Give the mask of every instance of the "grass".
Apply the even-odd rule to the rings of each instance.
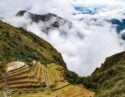
[[[94,93],[89,91],[82,87],[84,86],[80,85],[76,86],[78,85],[70,85],[66,87],[59,90],[54,91],[48,90],[41,92],[28,94],[16,95],[12,95],[12,97],[93,97],[94,95]]]
[[[41,86],[43,86],[39,83],[45,83],[45,86],[47,86],[48,84],[49,89],[47,89],[47,87],[43,87],[44,91],[42,93],[41,91],[37,93],[12,95],[12,97],[58,97],[58,96],[61,97],[90,97],[91,94],[93,97],[93,93],[87,90],[83,87],[81,86],[71,85],[67,85],[68,83],[64,78],[65,73],[67,70],[66,66],[61,55],[56,49],[52,47],[53,46],[42,39],[38,37],[32,33],[24,30],[25,29],[20,28],[16,28],[9,25],[0,21],[0,75],[3,71],[4,72],[7,67],[6,63],[7,64],[10,62],[16,61],[16,60],[24,62],[27,64],[29,64],[34,60],[41,63],[35,65],[37,66],[33,68],[35,68],[34,70],[31,66],[31,68],[20,68],[11,72],[7,72],[9,73],[6,75],[8,83],[10,83],[9,86],[9,88],[13,90],[18,90],[16,91],[20,92],[24,90],[28,90],[31,89],[35,91]],[[52,85],[56,85],[55,88],[60,88],[59,90],[53,91],[51,90],[54,90],[49,87],[54,86]],[[35,81],[38,80],[39,82]]]
[[[39,83],[35,83],[29,82],[31,83],[27,82],[29,83],[25,83],[15,84],[9,85],[9,88],[14,89],[18,89],[19,90],[21,88],[28,88],[26,89],[34,87],[35,88],[40,87],[40,84]]]
[[[93,82],[98,85],[98,88],[96,90],[97,94],[96,97],[125,97],[125,52],[120,52],[122,53],[119,53],[110,57],[107,58],[105,62],[104,62],[100,68],[96,69],[96,71],[91,75],[89,79],[92,84]]]
[[[25,69],[21,71],[19,71],[12,73],[8,73],[10,74],[6,75],[7,78],[15,76],[26,73],[27,73],[31,70],[28,68]]]
[[[0,21],[0,34],[3,34],[1,35],[0,36],[0,68],[2,71],[5,67],[6,68],[4,64],[6,64],[10,62],[15,60],[19,60],[28,63],[26,62],[31,62],[33,60],[41,61],[41,63],[47,64],[52,62],[57,63],[65,67],[66,69],[66,66],[62,58],[60,53],[48,43],[42,39],[33,34],[34,33],[28,32],[26,31],[21,28],[16,28],[9,25]]]
[[[7,72],[6,75],[7,82],[10,88],[10,89],[17,88],[23,88],[28,87],[26,88],[32,87],[36,87],[34,86],[38,87],[39,86],[40,88],[40,84],[46,85],[45,86],[46,88],[53,89],[55,86],[55,88],[60,87],[62,86],[60,85],[61,83],[63,88],[65,84],[65,82],[61,81],[65,79],[63,79],[64,73],[64,67],[61,66],[54,63],[50,64],[46,64],[48,65],[46,67],[45,65],[40,63],[41,62],[37,62],[33,67],[30,67],[27,65],[24,66],[16,69],[12,71]]]
[[[69,82],[64,79],[65,70],[64,67],[61,66],[57,64],[53,63],[45,65],[39,62],[37,63],[31,67],[28,66],[27,68],[22,67],[21,69],[15,70],[14,71],[7,74],[12,76],[7,79],[7,80],[9,88],[12,92],[12,97],[93,97],[94,95],[94,93],[88,90],[84,87],[81,85],[73,85],[69,83]],[[22,68],[25,70],[27,69],[31,69],[27,72],[23,73],[21,73],[23,70]],[[43,85],[40,83],[44,83],[45,84],[43,88]]]
[[[41,76],[40,74],[41,83],[45,83],[46,81],[46,67],[43,65],[41,65]]]
[[[34,76],[33,73],[29,74],[30,73],[25,73],[21,74],[19,77],[19,75],[8,77],[7,80],[11,80],[15,79],[16,80],[25,78],[29,77],[30,78]]]
[[[40,79],[40,77],[42,70],[42,64],[38,63],[36,65],[35,63],[34,70],[33,71],[36,78],[39,79]]]
[[[64,80],[64,77],[65,71],[63,67],[55,64],[53,63],[49,64],[48,63],[47,67],[51,72],[51,73],[54,77],[55,82],[56,81],[60,81]]]
[[[45,71],[46,73],[46,69],[45,65],[39,63],[39,62],[37,63],[36,63],[32,70],[35,76],[38,80],[40,80],[41,83],[45,83],[46,81],[45,77],[46,79],[46,75]]]
[[[55,86],[54,74],[53,76],[51,72],[51,71],[47,69],[47,76],[46,83],[48,86],[50,88],[54,86]]]
[[[30,78],[26,77],[28,78],[17,80],[12,80],[8,81],[8,83],[9,85],[14,84],[27,83],[38,83],[38,80],[36,79]]]

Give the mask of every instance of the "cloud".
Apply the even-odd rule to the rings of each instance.
[[[15,26],[19,27],[23,27],[48,41],[54,45],[54,47],[58,49],[62,54],[65,61],[66,62],[69,69],[76,72],[77,73],[81,76],[85,76],[89,75],[94,71],[96,67],[100,67],[101,63],[104,62],[105,58],[113,54],[121,51],[124,50],[124,43],[116,32],[115,29],[112,24],[106,21],[115,18],[120,19],[124,18],[124,13],[125,9],[124,4],[124,0],[109,0],[108,2],[105,0],[35,0],[37,1],[31,0],[9,0],[7,1],[4,0],[0,1],[0,13],[6,18],[3,20]],[[27,9],[31,12],[39,14],[44,14],[50,12],[54,13],[72,22],[73,26],[72,28],[68,28],[62,25],[62,29],[66,29],[67,37],[63,36],[60,31],[61,30],[55,29],[50,31],[48,35],[44,33],[41,31],[41,27],[44,27],[44,23],[40,22],[41,23],[31,23],[31,21],[28,17],[27,15],[23,17],[19,18],[20,17],[12,17],[16,12],[21,9]],[[93,15],[87,14],[81,14],[73,15],[76,11],[74,8],[75,5],[79,5],[88,8],[97,8],[97,13]],[[4,16],[7,15],[6,17]]]
[[[58,32],[51,32],[50,36],[49,34],[49,39],[52,44],[54,44],[55,48],[56,46],[58,50],[61,51],[64,57],[64,59],[67,63],[69,69],[74,71],[78,73],[78,74],[82,76],[83,75],[89,75],[93,72],[96,67],[100,67],[101,63],[104,62],[104,61],[106,57],[111,55],[117,52],[119,52],[123,50],[123,48],[120,44],[120,40],[118,36],[113,28],[109,26],[108,25],[107,27],[108,23],[105,23],[103,26],[99,27],[95,25],[88,26],[83,24],[82,28],[79,28],[80,31],[81,29],[81,33],[84,34],[84,38],[83,40],[79,38],[76,34],[76,29],[71,33],[70,34],[68,38],[64,39],[60,36],[59,36]],[[86,34],[83,33],[86,32]],[[85,27],[87,26],[88,28]],[[105,30],[102,30],[103,29]]]
[[[15,13],[22,9],[26,9],[31,3],[30,4],[31,0],[15,0],[17,1],[13,0],[9,0],[5,1],[6,0],[0,0],[0,13],[4,18],[7,17],[14,15]]]

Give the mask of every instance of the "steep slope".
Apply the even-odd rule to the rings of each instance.
[[[67,73],[69,73],[63,60],[60,53],[59,53],[48,43],[30,32],[25,31],[21,28],[16,28],[9,25],[0,21],[0,96],[10,95],[13,97],[93,97],[95,93],[88,90],[83,86],[82,85],[72,84],[67,81],[65,77]]]
[[[125,52],[120,52],[122,53],[119,53],[110,57],[109,56],[103,64],[102,64],[101,68],[96,69],[96,71],[91,75],[89,79],[90,81],[90,83],[95,83],[97,86],[97,93],[96,97],[125,97]]]
[[[0,21],[0,66],[2,66],[7,63],[16,60],[20,60],[26,62],[31,62],[33,60],[40,60],[42,64],[43,63],[46,64],[54,62],[55,63],[57,63],[65,67],[66,67],[64,62],[62,58],[60,53],[55,50],[51,45],[42,39],[38,37],[30,32],[28,32],[20,28],[20,29],[13,27]]]
[[[8,95],[10,94],[12,97],[49,97],[93,97],[94,93],[95,92],[91,92],[81,85],[75,85],[71,84],[64,79],[64,77],[65,69],[61,66],[54,63],[48,64],[47,65],[47,66],[44,65],[39,62],[33,62],[30,66],[24,63],[24,62],[15,61],[10,63],[7,66],[5,74],[2,73],[0,77],[0,90],[5,91],[9,91],[5,93]],[[14,68],[16,64],[16,66],[18,66],[18,67]],[[19,64],[20,66],[19,68]]]
[[[64,78],[65,69],[61,66],[54,63],[48,64],[45,66],[46,65],[39,63],[41,62],[32,62],[30,65],[23,62],[17,61],[15,61],[8,64],[7,65],[7,69],[6,67],[5,72],[6,73],[2,72],[0,78],[1,83],[0,84],[0,88],[1,90],[5,90],[5,86],[7,91],[8,90],[11,91],[12,94],[21,92],[21,95],[22,93],[31,92],[36,92],[36,91],[49,89],[54,90],[60,89],[60,88],[68,86],[69,84]],[[21,91],[20,90],[21,88]]]

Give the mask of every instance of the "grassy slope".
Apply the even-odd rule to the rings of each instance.
[[[52,77],[56,82],[55,88],[57,89],[54,89],[50,90],[52,89],[47,90],[49,89],[42,91],[38,91],[35,93],[29,93],[23,94],[25,93],[21,94],[13,94],[12,97],[92,97],[94,96],[94,92],[92,92],[86,89],[83,85],[78,85],[76,84],[72,85],[74,84],[70,84],[65,80],[63,79],[63,75],[65,71],[64,72],[64,68],[61,68],[63,67],[55,64],[48,64],[48,67],[49,71],[52,71],[51,74]],[[40,74],[41,76],[43,75],[41,74]],[[62,80],[64,81],[61,81]],[[23,92],[23,89],[22,90]]]
[[[78,85],[70,85],[66,87],[59,90],[54,91],[48,90],[41,92],[29,94],[16,95],[12,95],[12,97],[93,97],[94,95],[94,93],[89,91],[84,88],[82,87],[84,86]]]
[[[25,31],[25,30],[13,27],[7,24],[0,21],[0,71],[2,71],[1,69],[3,68],[4,70],[6,64],[15,60],[19,60],[25,62],[30,62],[35,59],[36,60],[41,61],[42,64],[49,64],[53,63],[58,64],[64,67],[64,71],[66,67],[64,62],[60,54],[48,43],[30,32]],[[91,97],[89,96],[93,97],[94,93],[84,88],[83,86],[75,85],[70,84],[70,85],[63,88],[55,91],[51,91],[47,90],[42,92],[32,94],[12,95],[12,97]],[[48,68],[51,68],[54,74],[55,73],[56,73],[54,76],[58,73],[58,74],[61,73],[60,75],[62,75],[62,73],[59,67],[58,66],[56,67],[52,65],[48,65]],[[54,71],[57,70],[58,70],[58,72]],[[60,84],[59,85],[60,87]]]
[[[122,52],[120,53],[107,58],[105,62],[103,63],[105,64],[102,64],[101,68],[97,69],[90,77],[90,81],[91,80],[90,82],[92,82],[96,83],[98,87],[97,91],[96,89],[97,93],[96,97],[125,97],[125,52]]]
[[[48,43],[42,39],[33,34],[33,33],[25,31],[25,30],[13,27],[7,24],[0,21],[0,67],[5,66],[3,65],[14,60],[18,60],[26,62],[31,62],[33,60],[40,60],[42,64],[43,63],[46,64],[54,62],[64,66],[65,67],[66,67],[64,62],[62,58],[60,53],[59,53]]]

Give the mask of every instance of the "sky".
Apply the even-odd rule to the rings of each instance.
[[[4,21],[8,23],[17,27],[24,27],[26,30],[31,31],[37,35],[43,38],[49,42],[60,52],[61,52],[69,70],[71,70],[75,72],[81,76],[87,76],[91,74],[97,67],[100,67],[103,62],[104,62],[105,58],[113,54],[123,51],[125,46],[123,41],[117,33],[115,29],[115,26],[111,24],[111,23],[107,21],[113,19],[118,19],[120,20],[124,18],[125,6],[125,0],[107,0],[109,1],[103,0],[34,0],[0,0],[0,17],[2,17]],[[41,25],[44,25],[40,23],[34,23],[30,24],[30,20],[25,16],[21,18],[16,17],[15,14],[20,10],[27,10],[33,13],[40,14],[53,13],[73,23],[73,28],[69,29],[64,26],[61,26],[68,31],[66,32],[69,36],[65,37],[59,34],[62,33],[58,30],[52,30],[50,31],[51,33],[47,35],[43,33],[40,29]],[[89,11],[87,10],[94,11],[94,14],[84,13],[81,11],[75,9],[76,6],[81,8],[85,11]],[[79,39],[78,34],[83,37],[84,38],[80,38]]]

